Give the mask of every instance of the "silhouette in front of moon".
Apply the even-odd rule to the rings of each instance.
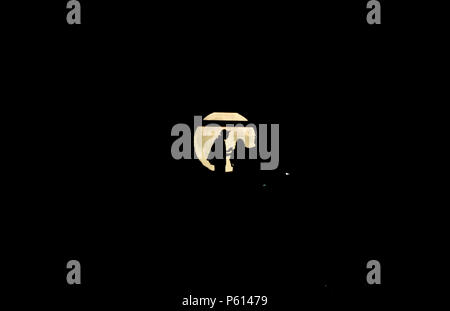
[[[223,175],[226,173],[227,157],[230,159],[231,165],[233,168],[234,175],[239,175],[243,176],[250,175],[255,175],[258,171],[259,163],[256,159],[252,159],[249,155],[253,152],[256,152],[256,145],[250,149],[246,147],[243,139],[238,139],[234,148],[232,147],[226,150],[226,144],[225,140],[229,137],[230,131],[222,130],[214,142],[212,147],[208,155],[208,161],[214,166],[216,175]]]
[[[231,160],[231,164],[233,167],[233,171],[240,175],[253,175],[258,172],[259,163],[256,159],[252,159],[249,155],[256,151],[256,146],[251,148],[247,148],[244,143],[243,139],[238,139],[236,143],[236,147],[234,149],[232,153]]]
[[[223,130],[221,132],[214,142],[209,154],[208,157],[209,162],[213,165],[214,165],[216,174],[220,175],[225,174],[226,162],[226,151],[225,153],[226,147],[225,141],[228,137],[229,133],[229,131]],[[218,148],[218,150],[215,149]]]

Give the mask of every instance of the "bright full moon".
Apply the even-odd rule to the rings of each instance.
[[[200,126],[195,130],[194,137],[194,149],[197,157],[203,165],[212,171],[215,171],[215,167],[208,160],[208,156],[215,141],[223,130],[229,131],[229,135],[225,140],[226,152],[226,161],[225,172],[232,172],[233,168],[230,161],[230,157],[229,153],[233,152],[239,139],[242,139],[246,148],[252,148],[256,146],[255,143],[256,133],[254,127],[234,126]],[[215,112],[210,114],[202,120],[206,121],[228,121],[236,123],[232,125],[239,125],[235,122],[245,122],[249,120],[237,113]]]

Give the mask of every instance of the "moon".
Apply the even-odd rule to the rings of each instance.
[[[238,126],[201,126],[196,128],[194,135],[194,150],[196,156],[205,167],[212,171],[215,171],[215,167],[208,160],[208,156],[215,141],[220,134],[224,129],[230,132],[227,139],[225,141],[226,150],[230,150],[234,151],[236,144],[239,139],[242,139],[246,148],[252,148],[256,146],[255,142],[256,134],[254,126],[249,126],[245,127],[241,124]],[[220,112],[215,112],[210,114],[203,119],[205,121],[225,121],[238,122],[249,121],[244,117],[238,113]],[[233,168],[230,161],[230,155],[226,154],[226,163],[225,172],[232,172]]]

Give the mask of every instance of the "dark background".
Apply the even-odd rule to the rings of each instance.
[[[40,5],[47,15],[36,22],[19,57],[28,67],[26,74],[16,77],[30,86],[16,95],[31,104],[23,107],[17,129],[21,134],[17,182],[26,183],[26,192],[17,195],[17,205],[33,205],[23,223],[27,229],[23,260],[37,257],[39,292],[35,297],[61,307],[75,308],[112,306],[181,309],[181,296],[268,295],[270,309],[297,308],[310,304],[320,309],[338,305],[353,307],[384,306],[402,276],[400,250],[405,237],[397,234],[404,207],[402,199],[413,194],[408,186],[411,130],[408,126],[409,111],[402,101],[402,80],[407,74],[406,55],[402,43],[408,33],[394,20],[400,9],[382,0],[382,26],[366,25],[366,1],[313,1],[294,5],[289,2],[240,2],[143,4],[138,2],[82,1],[82,25],[66,26],[65,2]],[[259,173],[242,181],[241,177],[217,178],[194,160],[174,161],[170,154],[172,126],[179,122],[193,124],[193,115],[205,115],[215,111],[239,112],[253,123],[280,123],[280,164],[278,170]],[[65,264],[71,259],[78,259],[82,266],[82,286],[67,286]],[[367,286],[365,264],[375,258],[382,264],[382,285]],[[27,269],[15,272],[19,287],[28,278]],[[232,201],[226,195],[233,191]]]

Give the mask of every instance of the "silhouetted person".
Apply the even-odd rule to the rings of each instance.
[[[215,141],[208,156],[208,159],[211,164],[215,166],[215,172],[218,174],[223,174],[225,173],[226,161],[226,152],[225,139],[227,139],[229,132],[230,131],[222,130],[221,132]],[[220,144],[222,144],[222,151],[220,156],[220,152],[216,152],[216,147]],[[212,152],[213,147],[214,148],[214,152]],[[215,155],[214,159],[213,155]],[[221,160],[220,158],[216,157],[221,157]]]
[[[252,148],[246,148],[243,140],[238,138],[235,148],[233,152],[233,158],[231,159],[231,163],[233,167],[233,171],[234,175],[252,175],[258,172],[258,166],[259,162],[255,159],[250,159],[250,154],[256,151],[256,147]],[[238,157],[238,153],[240,153],[240,158]]]

